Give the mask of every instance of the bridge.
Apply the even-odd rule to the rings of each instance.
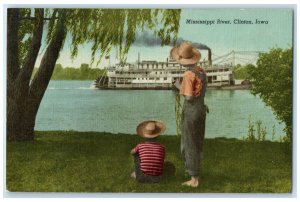
[[[233,67],[238,64],[244,65],[248,64],[252,64],[255,65],[260,53],[265,53],[262,51],[236,51],[232,50],[232,51],[226,54],[222,55],[217,55],[213,53],[212,56],[212,67],[222,67],[226,66],[229,67]],[[204,57],[204,61],[207,61],[209,56]]]

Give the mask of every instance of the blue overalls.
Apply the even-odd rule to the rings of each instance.
[[[185,163],[185,167],[190,176],[199,176],[200,168],[200,164],[202,159],[203,153],[203,144],[205,133],[206,108],[204,101],[206,90],[207,83],[206,82],[206,74],[202,74],[197,71],[193,68],[188,69],[197,75],[202,81],[202,88],[200,93],[201,94],[191,100],[187,100],[185,99],[182,112],[182,123],[181,146],[181,152]]]

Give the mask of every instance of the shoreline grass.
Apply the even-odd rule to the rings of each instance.
[[[35,140],[30,142],[7,142],[6,178],[8,191],[15,192],[91,192],[114,193],[220,193],[290,193],[292,189],[292,149],[290,143],[265,141],[257,142],[247,142],[242,140],[221,138],[206,139],[204,145],[204,157],[200,177],[200,186],[196,188],[185,187],[180,184],[189,177],[185,172],[180,153],[180,138],[176,136],[162,136],[157,140],[166,146],[166,160],[171,161],[176,167],[175,176],[164,179],[160,184],[141,184],[131,179],[130,174],[133,170],[133,158],[128,152],[143,139],[136,135],[114,134],[97,132],[51,131],[37,131]]]

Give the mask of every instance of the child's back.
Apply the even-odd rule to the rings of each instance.
[[[141,143],[136,146],[135,149],[136,154],[139,155],[140,161],[140,170],[144,173],[148,175],[154,176],[158,176],[162,175],[163,171],[164,162],[165,156],[165,146],[159,143],[150,141],[146,141],[148,142]]]

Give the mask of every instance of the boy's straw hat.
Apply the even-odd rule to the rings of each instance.
[[[187,42],[184,42],[179,45],[179,46],[172,48],[170,54],[172,58],[176,60],[179,64],[186,65],[195,64],[200,60],[201,56],[200,52],[195,48],[193,47],[191,43]]]
[[[139,124],[136,129],[138,135],[145,138],[152,138],[156,137],[160,135],[164,132],[166,128],[165,124],[159,121],[155,120],[148,120]]]

